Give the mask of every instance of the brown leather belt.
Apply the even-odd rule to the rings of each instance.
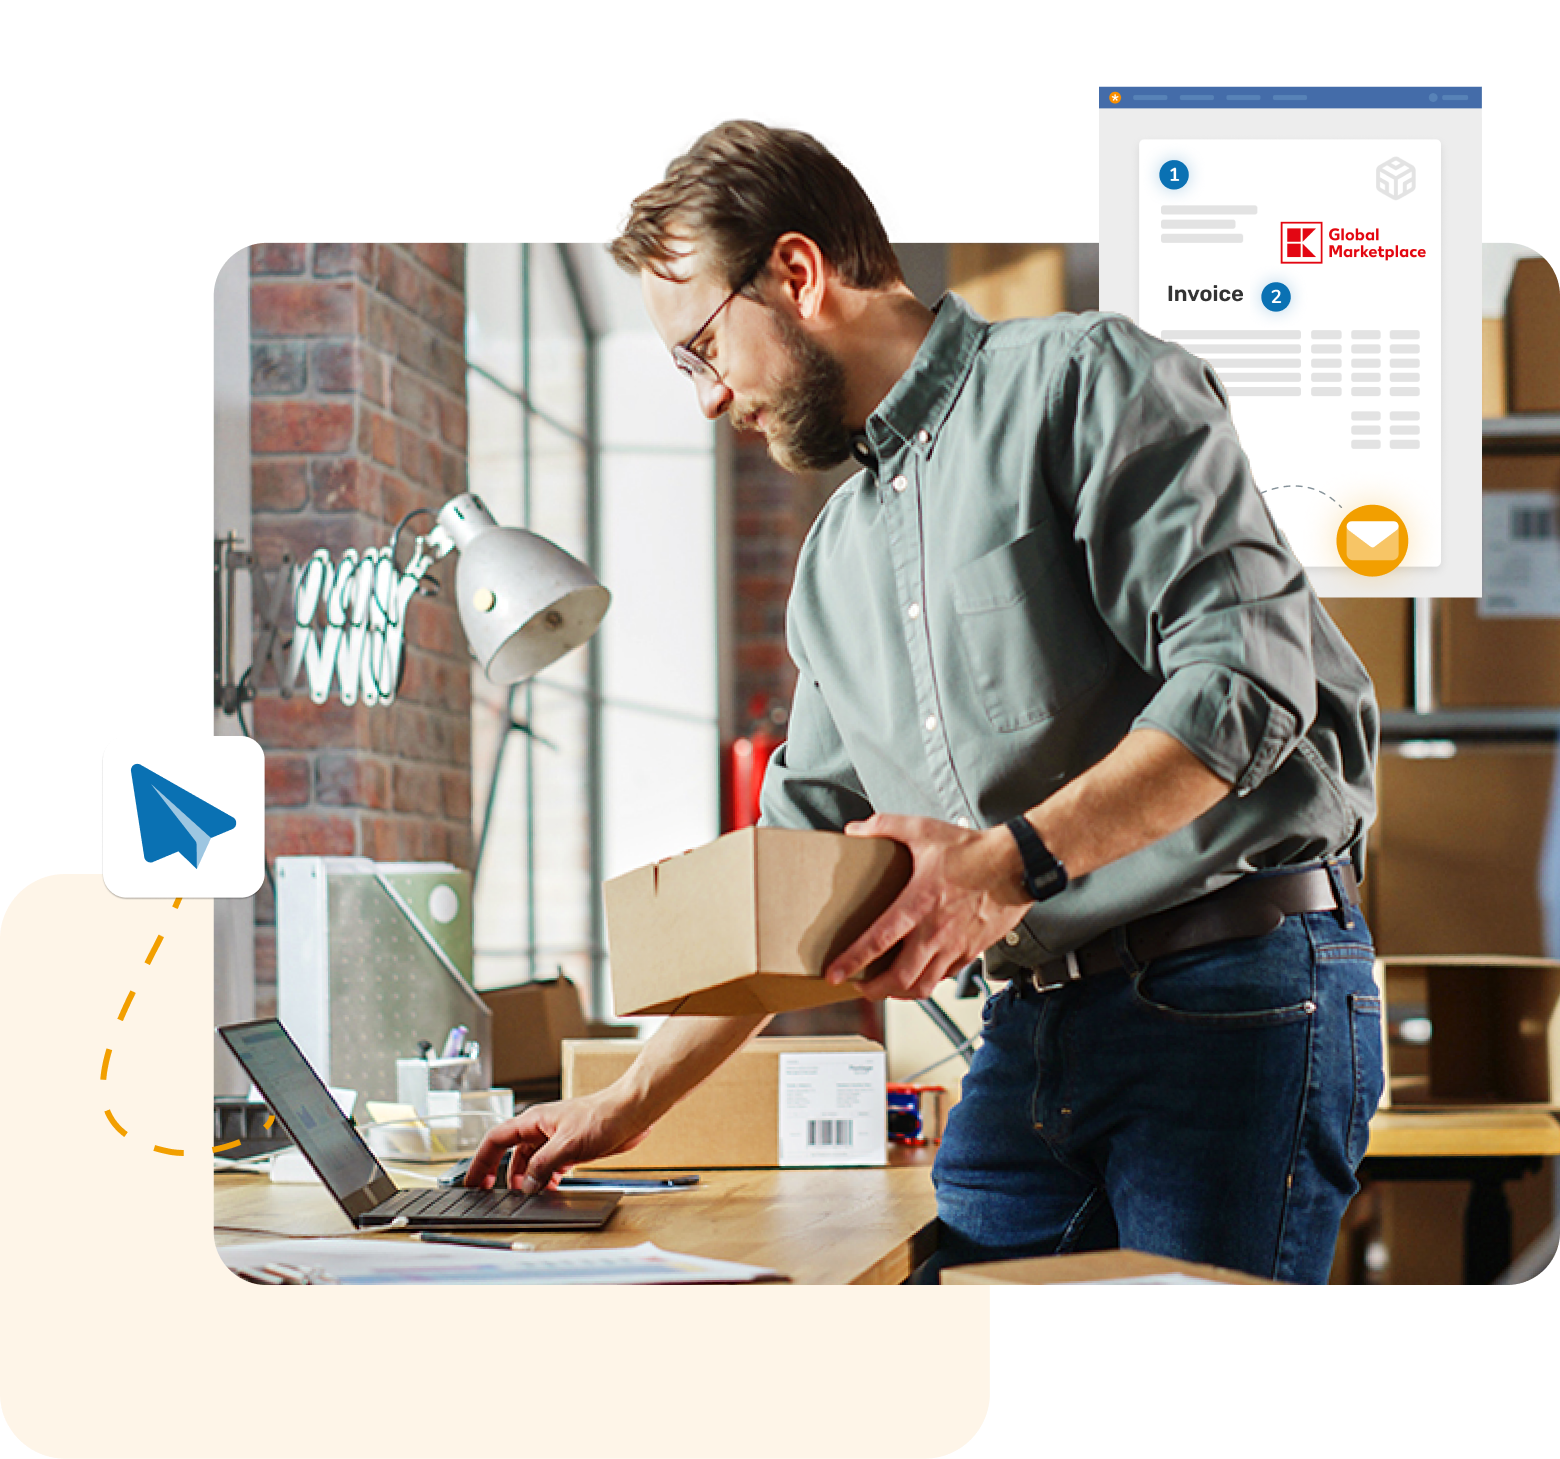
[[[1041,992],[1086,977],[1125,968],[1118,944],[1118,933],[1123,934],[1133,965],[1142,966],[1153,959],[1224,941],[1263,935],[1277,929],[1288,915],[1341,909],[1328,866],[1293,872],[1248,875],[1224,888],[1182,905],[1139,919],[1089,940],[1073,952],[1017,975],[1023,983]],[[1349,861],[1334,863],[1348,904],[1357,909],[1359,898],[1358,884]]]

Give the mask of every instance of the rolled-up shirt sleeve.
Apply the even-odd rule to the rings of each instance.
[[[1076,547],[1086,560],[1090,589],[1102,616],[1121,645],[1145,671],[1164,681],[1133,724],[1169,733],[1242,795],[1259,785],[1290,753],[1317,715],[1318,689],[1311,651],[1311,593],[1302,569],[1262,501],[1219,383],[1211,368],[1185,351],[1145,334],[1123,320],[1106,319],[1082,337],[1047,406],[1045,449],[1058,495],[1071,494]]]
[[[798,680],[787,728],[787,739],[770,758],[760,791],[760,825],[798,829],[841,830],[848,823],[871,816],[872,809],[823,697],[793,632],[790,636],[790,651],[798,669]]]

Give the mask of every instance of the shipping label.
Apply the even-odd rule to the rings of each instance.
[[[835,1053],[787,1053],[779,1056],[778,1161],[783,1166],[872,1166],[886,1163],[886,1066],[883,1052],[860,1051]]]

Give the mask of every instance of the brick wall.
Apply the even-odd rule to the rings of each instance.
[[[736,733],[745,735],[751,726],[751,709],[756,701],[789,707],[795,684],[795,670],[785,645],[785,610],[802,541],[817,514],[839,480],[850,473],[845,469],[820,477],[798,477],[785,472],[771,460],[761,436],[741,432],[734,437],[733,484],[734,671],[729,708]]]
[[[737,434],[733,456],[733,567],[735,611],[734,679],[730,708],[734,727],[740,735],[750,728],[751,706],[756,698],[788,704],[794,687],[795,671],[786,652],[784,637],[785,609],[802,535],[796,512],[797,481],[770,461],[762,439],[751,434]]]
[[[258,244],[251,249],[251,387],[253,546],[263,566],[273,568],[287,551],[299,562],[320,546],[332,552],[385,546],[396,523],[415,508],[433,510],[466,487],[465,301],[463,244]],[[267,754],[267,861],[282,855],[359,855],[381,860],[442,860],[472,866],[469,658],[448,589],[436,598],[420,596],[409,606],[405,673],[394,705],[345,707],[336,696],[314,705],[301,675],[290,700],[281,699],[269,668],[261,673],[250,725]],[[265,889],[257,899],[256,996],[260,1013],[274,1009],[274,904]],[[447,584],[453,580],[453,559],[432,570]],[[408,534],[432,524],[418,517]]]
[[[734,620],[734,669],[729,708],[737,734],[750,731],[754,703],[789,708],[797,675],[785,645],[785,612],[800,547],[816,515],[838,483],[855,470],[854,464],[819,476],[792,476],[772,462],[762,438],[748,432],[735,435],[732,461]],[[883,1029],[880,1005],[864,1002],[847,1002],[779,1014],[767,1030],[778,1035],[856,1034],[882,1040]],[[782,739],[786,732],[784,723],[774,727]]]

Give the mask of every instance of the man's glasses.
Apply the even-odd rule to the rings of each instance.
[[[697,330],[685,342],[671,346],[672,359],[677,369],[694,381],[709,384],[723,384],[722,377],[711,362],[698,352],[696,346],[728,304],[750,286],[768,263],[767,250],[743,279],[720,303]]]

